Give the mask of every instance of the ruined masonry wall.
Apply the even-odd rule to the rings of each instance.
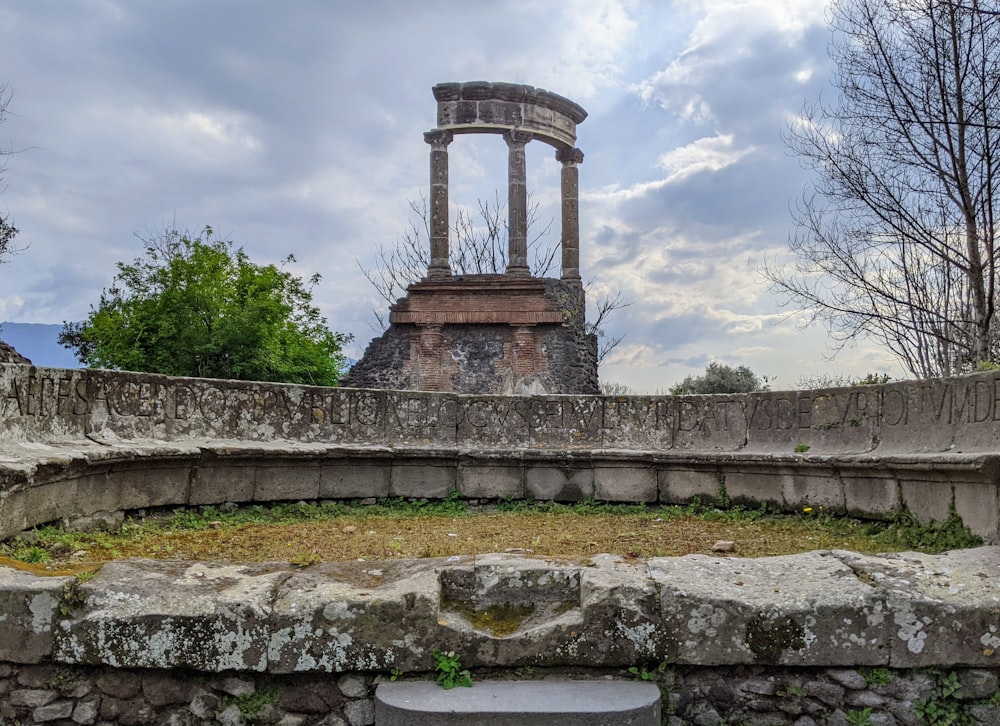
[[[300,726],[368,726],[374,723],[374,690],[386,678],[384,674],[352,673],[333,678],[328,675],[275,676],[244,673],[210,677],[183,672],[0,663],[0,718],[13,723],[138,724],[200,724],[279,723]],[[721,668],[672,667],[659,675],[666,726],[755,723],[773,726],[846,726],[848,715],[871,709],[871,723],[924,726],[917,706],[934,701],[940,675],[924,670],[874,672],[869,669],[853,669],[733,667]],[[997,669],[958,669],[949,672],[961,686],[960,696],[945,703],[964,712],[976,723],[992,726],[1000,722],[1000,707],[993,703],[998,677]],[[592,670],[538,669],[535,677],[634,678],[622,670]],[[431,673],[408,675],[432,680]]]
[[[629,678],[631,666],[657,680],[671,724],[742,723],[799,726],[846,723],[847,714],[870,708],[874,723],[917,725],[928,702],[967,714],[976,723],[996,724],[1000,706],[996,653],[1000,646],[1000,549],[993,547],[936,555],[866,556],[848,552],[822,552],[748,560],[701,556],[653,559],[637,564],[602,555],[586,562],[487,555],[440,560],[327,563],[310,566],[134,561],[109,563],[85,583],[70,577],[39,577],[0,566],[0,719],[72,720],[77,723],[240,723],[240,711],[256,707],[258,722],[273,723],[286,716],[301,724],[372,724],[372,689],[390,673],[431,680],[434,648],[453,652],[477,679],[517,677]]]
[[[629,666],[656,672],[671,726],[717,722],[784,725],[845,724],[870,707],[872,724],[917,724],[930,703],[996,725],[1000,610],[1000,547],[985,547],[935,556],[907,553],[877,557],[830,551],[755,560],[694,556],[628,563],[603,555],[587,563],[485,555],[446,561],[240,565],[130,561],[105,565],[90,581],[36,575],[0,566],[0,719],[88,723],[238,723],[252,707],[261,722],[363,726],[373,722],[372,687],[392,669],[427,678],[433,648],[454,649],[478,677],[518,674],[628,677]],[[321,388],[0,365],[0,537],[51,520],[93,517],[149,506],[382,496],[443,497],[456,488],[465,497],[669,502],[720,495],[795,509],[806,504],[882,517],[905,508],[924,519],[945,517],[953,508],[974,531],[996,537],[1000,464],[1000,375],[989,373],[965,378],[819,391],[700,397],[483,396]],[[505,612],[514,632],[499,637],[485,625]]]
[[[496,396],[316,387],[167,377],[143,374],[1,365],[0,380],[0,539],[48,521],[89,517],[145,507],[304,499],[339,499],[376,496],[443,497],[454,489],[465,497],[677,503],[718,498],[753,506],[763,503],[792,512],[818,505],[830,512],[885,519],[906,510],[922,521],[945,520],[953,510],[973,532],[991,542],[1000,541],[1000,374],[987,373],[961,378],[813,391],[711,396]]]

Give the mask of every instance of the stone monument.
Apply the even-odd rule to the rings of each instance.
[[[577,394],[598,392],[596,336],[585,331],[585,296],[579,270],[578,167],[584,155],[576,146],[576,126],[586,118],[586,110],[568,99],[532,86],[504,83],[441,83],[432,88],[437,104],[437,126],[423,135],[430,148],[430,260],[425,278],[409,286],[406,295],[390,307],[388,330],[370,343],[364,355],[341,383],[349,387],[417,390],[485,394]],[[449,260],[448,146],[458,134],[485,133],[501,135],[508,146],[508,258],[505,273],[497,275],[455,275]],[[561,170],[561,275],[559,279],[533,277],[527,260],[527,207],[525,145],[534,139],[554,146]]]

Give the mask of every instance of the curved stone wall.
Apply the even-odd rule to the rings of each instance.
[[[151,506],[372,496],[443,497],[453,488],[469,498],[525,497],[566,501],[593,498],[606,501],[675,503],[721,496],[747,504],[765,502],[794,512],[809,505],[866,517],[889,517],[905,508],[922,520],[944,520],[953,508],[974,532],[992,542],[1000,537],[1000,375],[989,373],[955,379],[816,391],[692,397],[496,396],[326,388],[2,365],[0,373],[0,538],[48,521]]]
[[[921,710],[935,698],[979,723],[997,723],[1000,638],[1000,547],[985,547],[935,556],[907,553],[877,557],[830,551],[755,560],[694,556],[626,563],[608,555],[577,563],[496,555],[415,562],[324,563],[309,567],[134,561],[107,564],[91,579],[42,577],[0,566],[0,719],[72,720],[76,723],[241,722],[241,708],[259,695],[271,720],[366,726],[375,720],[373,689],[386,671],[427,672],[433,648],[450,649],[478,673],[628,678],[627,667],[653,670],[671,726],[731,720],[776,724],[843,723],[869,707],[879,723],[921,724]],[[703,397],[483,396],[335,389],[0,365],[0,538],[51,520],[95,517],[147,506],[382,496],[444,497],[453,489],[470,498],[518,497],[677,502],[700,496],[886,516],[904,507],[921,517],[942,519],[953,507],[976,532],[996,539],[1000,376],[984,374],[961,379],[822,391]],[[315,677],[339,673],[336,685]]]

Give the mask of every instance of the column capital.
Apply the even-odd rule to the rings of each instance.
[[[584,156],[583,152],[579,148],[565,147],[556,150],[556,159],[563,164],[579,164],[583,162]]]
[[[534,137],[530,132],[515,130],[511,130],[504,132],[503,136],[508,145],[524,145],[531,141]]]
[[[445,147],[452,142],[454,135],[452,131],[446,130],[434,130],[423,133],[425,142],[435,147]]]

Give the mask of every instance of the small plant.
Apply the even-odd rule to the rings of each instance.
[[[400,669],[393,666],[390,670],[390,682],[395,682],[405,673]]]
[[[58,609],[60,614],[64,617],[70,617],[74,611],[85,603],[86,595],[80,590],[81,579],[76,577],[65,584],[58,599]]]
[[[870,687],[884,686],[890,683],[892,679],[892,671],[888,668],[881,666],[860,668],[859,671],[864,678],[867,686]]]
[[[953,672],[945,673],[938,671],[932,671],[936,676],[936,683],[934,688],[928,696],[915,704],[915,710],[921,719],[921,723],[927,726],[972,726],[975,722],[968,712],[961,699],[961,684],[957,674]]]
[[[778,695],[787,697],[790,696],[798,698],[803,698],[806,694],[804,688],[795,684],[790,684],[783,691],[779,691]]]
[[[717,494],[717,498],[720,506],[724,508],[730,507],[732,502],[727,490],[725,475],[720,475],[719,480],[719,484]]]
[[[868,707],[861,710],[850,710],[845,713],[847,722],[853,726],[874,726],[874,723],[871,718],[872,708]]]
[[[644,665],[640,667],[634,666],[628,668],[628,672],[643,681],[655,681],[661,674],[665,672],[667,665],[667,661],[663,661],[650,670]]]
[[[50,555],[48,551],[41,547],[37,546],[28,546],[19,548],[14,553],[13,558],[20,561],[31,564],[40,564],[50,561]]]
[[[809,451],[811,447],[807,444],[800,442],[795,445],[794,450],[797,453],[804,453]]]
[[[926,523],[918,521],[914,515],[908,511],[904,511],[897,516],[893,524],[894,534],[907,546],[913,549],[930,553],[935,553],[978,546],[982,544],[982,539],[972,533],[957,513],[952,502],[948,517],[942,522],[933,521]]]
[[[289,561],[290,564],[296,567],[302,568],[321,563],[323,558],[315,551],[310,552],[293,556]]]
[[[472,677],[467,669],[463,669],[460,660],[454,651],[443,652],[437,649],[431,651],[435,662],[435,669],[438,673],[436,682],[447,690],[451,689],[457,686],[466,687],[472,687]]]
[[[248,720],[253,720],[259,713],[264,706],[270,704],[277,704],[280,700],[280,694],[275,690],[265,688],[246,695],[236,696],[231,699],[230,703],[237,706],[243,719]]]

